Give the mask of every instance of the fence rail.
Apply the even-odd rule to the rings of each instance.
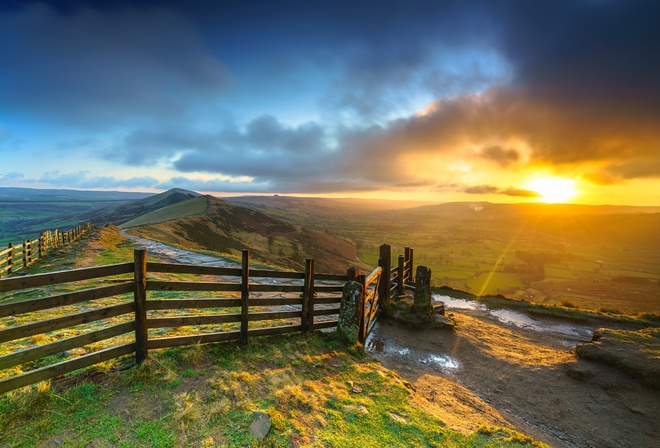
[[[69,244],[75,241],[92,227],[92,222],[87,222],[73,228],[68,231],[60,232],[57,228],[53,231],[48,230],[41,233],[39,237],[33,240],[25,240],[18,244],[8,243],[8,248],[0,252],[0,277],[4,275],[8,276],[17,271],[27,267],[36,261],[46,256],[49,250],[64,245]]]
[[[0,342],[20,344],[23,339],[48,334],[61,339],[31,346],[29,341],[23,341],[28,348],[20,348],[0,357],[0,370],[26,368],[31,370],[0,379],[0,394],[18,388],[133,353],[138,364],[147,358],[149,350],[193,344],[235,340],[246,345],[251,337],[296,332],[311,333],[319,329],[336,327],[343,284],[349,280],[360,281],[364,292],[364,318],[359,338],[364,342],[375,321],[382,304],[400,284],[409,287],[412,283],[412,249],[407,248],[402,271],[400,260],[396,270],[389,267],[389,246],[382,245],[378,267],[367,276],[352,268],[345,274],[314,273],[314,260],[308,258],[304,272],[249,269],[249,251],[243,251],[241,268],[231,268],[146,261],[146,250],[135,250],[133,262],[17,277],[0,279],[0,292],[13,292],[93,280],[96,285],[71,286],[75,290],[42,297],[0,304],[0,318],[24,316],[28,321],[0,328]],[[33,368],[25,363],[35,362],[41,364],[51,362],[47,357],[112,339],[123,338],[109,347],[49,365]],[[230,330],[203,332],[193,328],[198,333],[165,337],[158,334],[159,329],[224,324],[238,327]],[[228,297],[150,297],[171,291],[190,293],[230,293]],[[45,310],[76,305],[83,310],[51,318],[39,317]],[[171,280],[156,279],[152,274],[215,276],[215,281],[183,279]],[[92,324],[107,325],[102,328],[68,337],[65,331],[74,332],[73,327]],[[205,313],[194,315],[157,315],[161,312],[191,312]],[[119,301],[111,304],[97,302],[105,299]],[[254,327],[256,322],[267,322],[267,326]],[[284,293],[295,297],[281,297]],[[106,321],[111,318],[119,323]]]
[[[305,272],[289,272],[249,269],[249,252],[244,250],[242,268],[226,268],[168,263],[147,263],[145,250],[135,250],[133,262],[12,278],[0,279],[0,292],[9,292],[86,280],[117,283],[0,305],[0,317],[21,315],[57,307],[81,304],[92,306],[94,301],[111,297],[119,299],[120,303],[46,319],[41,319],[0,329],[0,342],[9,342],[96,322],[115,317],[122,317],[128,321],[90,332],[19,350],[0,357],[0,369],[11,369],[32,361],[47,362],[43,358],[119,336],[131,334],[131,341],[5,378],[0,380],[0,393],[64,374],[135,352],[137,363],[145,360],[149,350],[197,343],[236,340],[245,345],[250,337],[294,332],[311,333],[317,329],[336,327],[341,298],[340,293],[347,276],[334,274],[314,274],[313,261],[308,259]],[[239,325],[238,330],[213,332],[181,336],[159,337],[152,331],[157,329],[234,323]],[[207,292],[239,293],[240,298],[151,298],[147,294],[156,291]],[[151,273],[207,275],[222,277],[216,281],[167,281],[148,278]],[[153,312],[162,311],[207,310],[201,315],[156,316]],[[254,328],[255,322],[270,322],[267,327]],[[298,297],[272,297],[283,293],[292,293]],[[316,280],[341,284],[313,285]],[[295,284],[263,283],[274,281],[299,282]],[[272,295],[267,297],[255,297],[252,293]],[[132,280],[121,274],[133,274]]]

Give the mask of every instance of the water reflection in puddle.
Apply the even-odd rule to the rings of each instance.
[[[378,357],[383,357],[398,361],[396,362],[423,365],[440,370],[455,369],[459,367],[458,361],[446,355],[442,355],[422,350],[413,349],[402,346],[382,332],[381,332],[377,323],[367,339],[365,346],[367,352]]]
[[[535,319],[521,312],[505,309],[497,309],[491,310],[484,304],[474,301],[455,298],[445,295],[433,294],[433,300],[437,302],[443,302],[447,310],[473,310],[484,311],[490,316],[505,324],[540,332],[553,332],[590,339],[594,329],[587,327],[562,324],[550,323]]]

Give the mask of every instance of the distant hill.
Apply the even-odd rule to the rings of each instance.
[[[316,271],[333,272],[343,272],[352,265],[362,265],[357,260],[357,250],[350,240],[291,224],[245,207],[229,203],[211,196],[202,196],[183,203],[164,208],[155,213],[145,215],[124,224],[124,227],[130,227],[129,232],[165,242],[199,250],[207,250],[238,257],[243,249],[248,248],[251,252],[252,259],[264,263],[299,270],[303,268],[306,258],[315,258]],[[169,215],[173,219],[166,219]]]
[[[81,223],[84,219],[81,214],[90,213],[106,207],[115,207],[136,200],[145,198],[154,195],[149,193],[142,193],[111,191],[97,191],[0,187],[0,243],[15,242],[24,239],[32,239],[37,237],[39,233],[47,229],[68,229]]]
[[[173,188],[165,192],[118,205],[104,208],[92,212],[79,215],[80,221],[91,221],[98,225],[102,225],[108,223],[119,225],[144,215],[166,207],[193,199],[202,195],[196,192],[177,188]]]

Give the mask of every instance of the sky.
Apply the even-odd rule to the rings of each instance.
[[[159,192],[175,187],[216,194],[289,194],[433,201],[568,202],[591,204],[660,205],[660,2],[654,0],[450,1],[226,1],[57,1],[1,0],[0,5],[0,187],[87,189]]]

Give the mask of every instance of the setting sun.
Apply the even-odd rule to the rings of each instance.
[[[562,203],[567,202],[577,195],[576,181],[569,179],[554,177],[536,177],[531,180],[527,186],[528,189],[537,193],[540,195],[540,200],[549,203]]]

